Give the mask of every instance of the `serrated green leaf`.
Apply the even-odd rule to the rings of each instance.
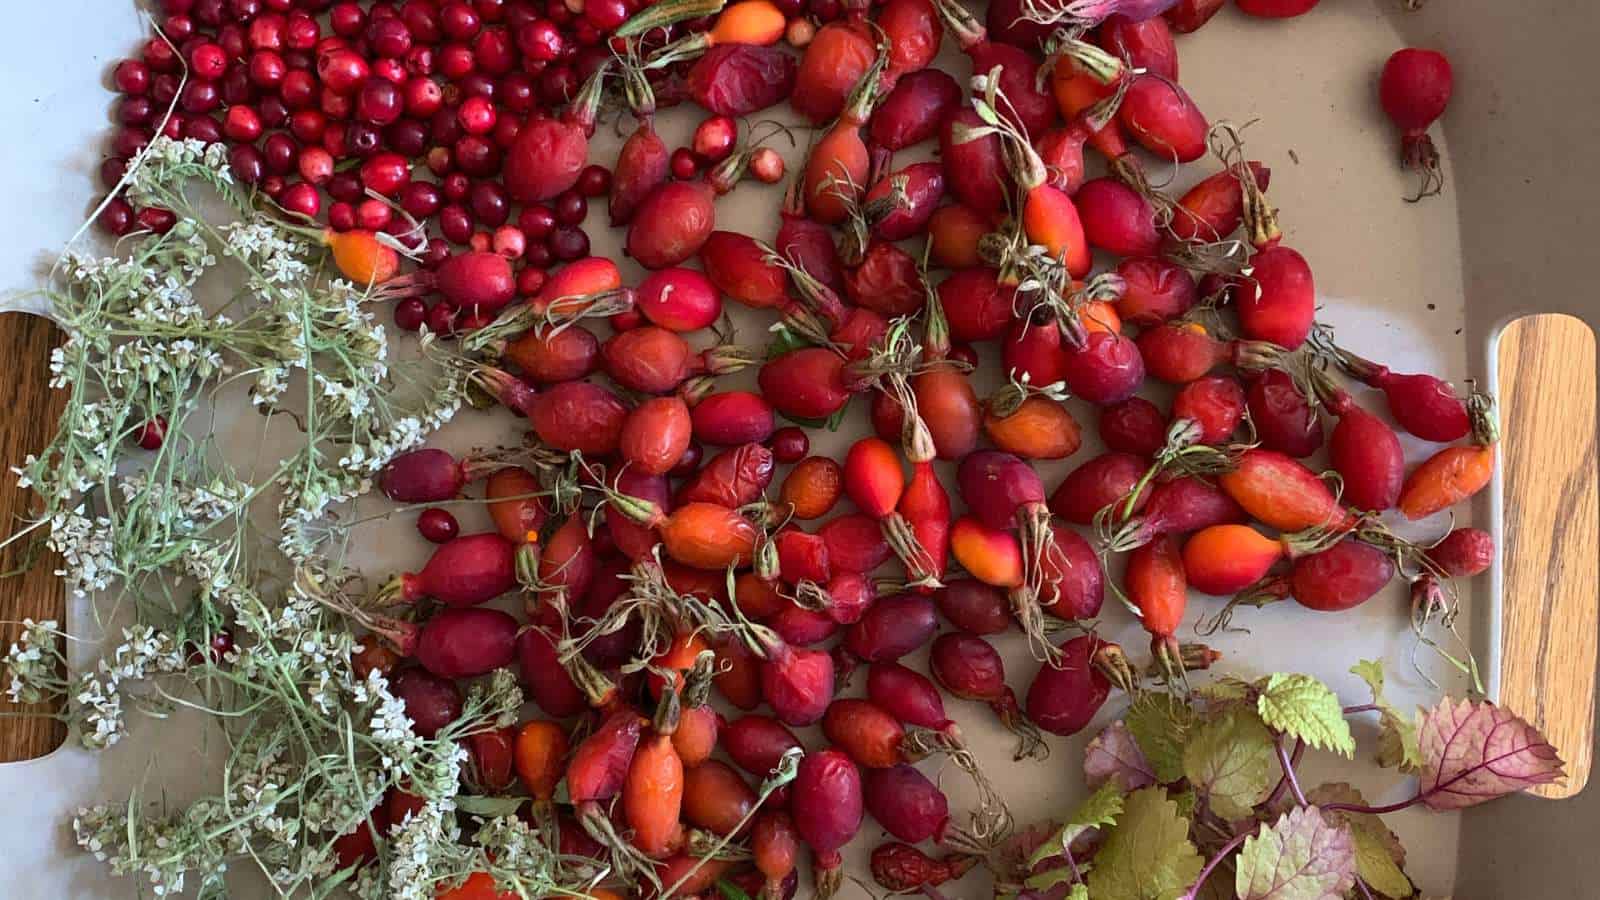
[[[1124,716],[1124,721],[1161,784],[1179,780],[1183,775],[1183,748],[1194,717],[1193,711],[1183,700],[1164,693],[1147,693],[1137,697]]]
[[[1362,679],[1369,686],[1375,703],[1383,704],[1385,676],[1381,662],[1370,660],[1361,660],[1348,671]]]
[[[1420,771],[1422,762],[1415,723],[1390,705],[1384,697],[1385,676],[1381,663],[1363,659],[1350,669],[1351,673],[1362,679],[1371,691],[1373,704],[1380,708],[1380,730],[1376,762],[1387,768],[1398,767],[1402,772],[1415,773]]]
[[[1185,775],[1191,784],[1208,798],[1211,807],[1226,820],[1242,819],[1250,815],[1252,807],[1262,799],[1274,780],[1272,772],[1273,745],[1271,733],[1252,710],[1236,707],[1200,724],[1194,729],[1184,750],[1183,762]]]
[[[1354,847],[1349,830],[1344,824],[1331,822],[1315,807],[1298,807],[1284,815],[1270,828],[1264,828],[1245,841],[1236,862],[1235,890],[1239,900],[1343,900],[1345,893],[1354,887],[1356,874]]]
[[[1345,823],[1350,829],[1354,842],[1358,875],[1374,893],[1391,898],[1411,897],[1415,889],[1404,874],[1405,848],[1378,815],[1342,811],[1323,812],[1328,818]],[[1307,799],[1313,806],[1324,807],[1333,804],[1367,806],[1368,802],[1358,789],[1343,781],[1321,785],[1307,792]]]
[[[1037,848],[1031,856],[1027,865],[1031,868],[1052,857],[1060,855],[1080,836],[1092,828],[1113,824],[1123,809],[1124,800],[1121,790],[1113,783],[1104,784],[1079,805],[1066,824]]]
[[[1312,747],[1339,753],[1353,759],[1355,743],[1349,724],[1343,717],[1342,705],[1333,691],[1320,681],[1307,675],[1281,673],[1270,676],[1257,701],[1257,710],[1263,722],[1286,735],[1302,740]]]
[[[514,815],[529,798],[523,797],[495,797],[471,795],[458,795],[455,799],[455,805],[458,811],[486,818],[495,818]]]
[[[1171,900],[1189,888],[1205,862],[1188,838],[1191,822],[1179,814],[1177,804],[1166,798],[1163,788],[1151,787],[1134,792],[1125,799],[1123,813],[1095,857],[1096,868],[1089,875],[1088,893],[1097,900]]]
[[[1213,703],[1223,704],[1239,702],[1249,699],[1254,690],[1254,686],[1248,682],[1233,676],[1225,676],[1194,688],[1196,694]]]

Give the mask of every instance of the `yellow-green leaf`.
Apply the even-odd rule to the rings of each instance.
[[[1062,854],[1081,835],[1093,828],[1113,824],[1123,809],[1123,796],[1121,790],[1113,783],[1107,782],[1086,799],[1071,816],[1066,824],[1036,849],[1029,860],[1029,868],[1036,866],[1045,860]]]
[[[1339,753],[1349,758],[1353,757],[1355,748],[1354,738],[1348,723],[1344,718],[1340,701],[1330,688],[1318,680],[1307,675],[1279,673],[1269,677],[1257,702],[1258,714],[1267,725],[1285,734],[1302,740],[1312,747]]]
[[[1244,842],[1237,860],[1235,890],[1240,900],[1343,900],[1344,894],[1354,887],[1356,872],[1353,842],[1346,825],[1329,821],[1316,807],[1298,807],[1284,815],[1270,828],[1264,828]]]
[[[1211,808],[1225,819],[1241,819],[1250,815],[1252,807],[1261,800],[1274,780],[1272,768],[1273,750],[1272,735],[1252,709],[1236,707],[1202,723],[1194,729],[1184,750],[1184,773],[1191,784],[1208,798]]]
[[[1364,659],[1351,668],[1351,672],[1366,682],[1371,691],[1374,705],[1379,706],[1380,720],[1379,742],[1376,762],[1387,768],[1397,767],[1404,773],[1420,773],[1422,761],[1415,722],[1403,715],[1388,703],[1384,697],[1385,676],[1381,663]]]
[[[1124,717],[1125,724],[1161,783],[1171,783],[1183,777],[1183,748],[1195,714],[1183,699],[1164,693],[1148,693],[1140,696],[1133,702]]]
[[[1095,868],[1089,875],[1088,894],[1096,900],[1172,900],[1190,887],[1205,863],[1188,838],[1190,822],[1179,814],[1177,804],[1166,798],[1163,788],[1151,787],[1134,792],[1126,798],[1122,814],[1095,857]]]

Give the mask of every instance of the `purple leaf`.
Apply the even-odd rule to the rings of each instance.
[[[1107,727],[1091,740],[1085,749],[1084,770],[1087,785],[1092,789],[1097,789],[1106,782],[1113,782],[1125,793],[1156,784],[1156,778],[1152,768],[1125,724],[1119,720]]]
[[[1510,712],[1485,701],[1453,701],[1446,697],[1434,709],[1424,712],[1417,732],[1423,763],[1420,789],[1424,805],[1437,810],[1461,809],[1537,785],[1553,782],[1564,776],[1563,764],[1555,749],[1536,728]]]

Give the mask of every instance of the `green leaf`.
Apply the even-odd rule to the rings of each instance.
[[[1422,761],[1415,722],[1400,713],[1386,701],[1383,695],[1385,678],[1381,662],[1362,660],[1351,668],[1351,672],[1366,682],[1371,691],[1374,705],[1380,708],[1380,729],[1377,762],[1384,767],[1397,767],[1403,772],[1416,773],[1421,771]]]
[[[726,879],[719,879],[716,883],[716,887],[719,894],[726,900],[751,900],[750,896],[737,885]]]
[[[1251,683],[1233,676],[1224,676],[1211,682],[1196,687],[1194,692],[1212,703],[1221,704],[1235,703],[1248,700],[1253,695],[1255,688]]]
[[[1316,807],[1299,807],[1283,815],[1272,828],[1265,828],[1245,841],[1237,859],[1235,890],[1239,900],[1341,900],[1355,885],[1356,869],[1354,844],[1348,828],[1341,823],[1330,822]]]
[[[492,818],[514,815],[528,801],[527,797],[497,797],[466,795],[458,795],[454,801],[457,809],[470,815]]]
[[[1035,849],[1028,862],[1029,869],[1052,857],[1062,855],[1075,839],[1091,829],[1113,824],[1123,809],[1124,802],[1121,790],[1113,783],[1108,782],[1100,787],[1081,804],[1061,829]]]
[[[1402,898],[1413,896],[1414,887],[1404,873],[1405,848],[1378,815],[1341,811],[1323,813],[1334,821],[1342,822],[1350,828],[1355,847],[1357,872],[1372,891],[1385,897]],[[1347,783],[1337,782],[1318,786],[1307,793],[1307,799],[1313,806],[1324,807],[1335,803],[1362,806],[1369,805],[1362,793]]]
[[[1088,889],[1084,884],[1080,883],[1074,885],[1064,900],[1090,900]]]
[[[823,422],[823,427],[830,432],[836,432],[845,419],[850,405],[847,402],[846,405],[842,406]]]
[[[1236,707],[1202,723],[1196,728],[1184,750],[1183,763],[1185,776],[1196,789],[1206,795],[1212,808],[1226,820],[1246,819],[1274,781],[1272,770],[1273,736],[1254,712],[1246,708]]]
[[[1095,868],[1088,877],[1089,895],[1098,900],[1171,900],[1188,889],[1205,863],[1188,838],[1191,822],[1179,815],[1178,804],[1166,798],[1163,788],[1151,787],[1134,792],[1126,797],[1123,813],[1095,857]]]
[[[1171,783],[1183,777],[1183,747],[1194,716],[1193,710],[1183,700],[1164,693],[1148,693],[1137,697],[1124,716],[1125,723],[1160,783]]]
[[[1281,673],[1270,676],[1257,701],[1257,709],[1262,719],[1268,726],[1288,735],[1302,740],[1314,748],[1337,752],[1351,759],[1356,745],[1349,724],[1344,718],[1340,701],[1330,688],[1311,676]]]

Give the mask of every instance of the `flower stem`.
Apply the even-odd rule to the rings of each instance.
[[[1284,774],[1268,797],[1261,805],[1268,808],[1272,807],[1281,797],[1284,792],[1289,789],[1289,772],[1301,761],[1305,748],[1304,741],[1297,739],[1288,765]]]
[[[1410,807],[1422,801],[1424,796],[1420,791],[1410,798],[1382,806],[1367,806],[1358,804],[1338,803],[1332,804],[1322,807],[1325,812],[1349,812],[1363,814],[1381,815],[1400,811]]]
[[[1215,854],[1207,863],[1188,892],[1184,895],[1183,900],[1194,900],[1215,868],[1222,862],[1225,857],[1242,845],[1245,840],[1259,832],[1260,824],[1257,825],[1236,835]]]
[[[1302,806],[1309,805],[1305,796],[1299,784],[1295,769],[1295,763],[1291,758],[1285,746],[1282,734],[1278,734],[1274,737],[1276,753],[1283,771],[1283,777],[1298,803]],[[1297,754],[1304,744],[1297,744]]]

